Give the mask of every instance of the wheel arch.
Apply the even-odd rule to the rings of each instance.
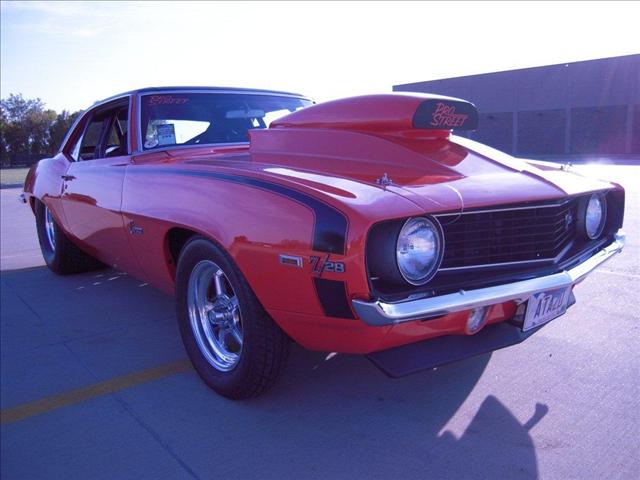
[[[211,234],[187,227],[176,225],[168,229],[165,235],[164,244],[166,262],[173,280],[175,281],[175,274],[180,255],[185,245],[194,237],[200,237],[212,242],[235,262],[228,248],[227,248]]]
[[[180,254],[183,248],[190,239],[195,236],[201,236],[202,234],[194,230],[177,226],[173,226],[166,232],[164,241],[167,266],[171,274],[173,280],[175,281],[175,274]]]

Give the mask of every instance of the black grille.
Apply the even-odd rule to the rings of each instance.
[[[506,263],[553,259],[569,244],[576,234],[577,200],[574,199],[560,204],[490,211],[482,211],[460,215],[447,215],[438,217],[444,230],[445,251],[441,269],[477,266]]]

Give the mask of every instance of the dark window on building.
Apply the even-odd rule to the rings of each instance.
[[[513,112],[504,112],[502,113],[481,113],[479,116],[479,126],[477,131],[472,135],[472,139],[488,145],[504,152],[509,153],[513,153]]]
[[[632,139],[631,142],[631,153],[640,153],[640,103],[633,106],[634,111],[633,112]]]
[[[619,106],[589,107],[575,108],[571,109],[571,153],[578,154],[618,154],[625,153],[627,108],[624,104]]]
[[[518,113],[518,127],[517,152],[520,154],[563,154],[565,150],[566,112],[562,109],[556,109],[552,110],[524,111]]]

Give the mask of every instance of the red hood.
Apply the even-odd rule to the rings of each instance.
[[[334,196],[337,200],[370,208],[384,197],[401,196],[425,212],[449,211],[500,204],[547,200],[585,192],[612,188],[610,183],[592,180],[558,169],[543,169],[467,139],[450,135],[450,130],[428,126],[434,116],[441,122],[461,122],[450,115],[462,115],[471,103],[434,96],[390,94],[360,97],[325,103],[298,111],[273,123],[270,129],[250,131],[249,156],[244,148],[233,153],[229,148],[200,147],[197,152],[190,150],[170,154],[201,165],[210,163],[204,157],[215,153],[216,161],[209,164],[265,175]],[[449,116],[443,120],[437,110],[439,101],[452,108],[442,110]],[[428,117],[415,118],[425,104],[428,108]],[[249,160],[224,162],[224,158]],[[381,184],[382,179],[389,180],[385,186]]]
[[[426,211],[443,211],[492,205],[553,199],[588,191],[596,191],[612,187],[609,183],[592,180],[558,169],[543,170],[528,163],[467,139],[453,136],[446,138],[408,138],[403,136],[322,129],[291,129],[252,131],[251,155],[254,165],[277,165],[279,174],[297,181],[313,178],[328,185],[357,190],[360,183],[382,189],[381,180],[388,179],[391,183],[383,188],[408,199]],[[345,180],[353,181],[346,187]]]

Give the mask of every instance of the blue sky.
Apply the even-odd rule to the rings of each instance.
[[[1,49],[0,92],[3,97],[20,92],[29,97],[40,97],[54,110],[87,108],[94,101],[128,89],[157,85],[216,85],[283,89],[304,93],[320,101],[351,95],[390,91],[393,84],[610,56],[640,53],[639,2],[543,2],[535,3],[427,2],[282,3],[198,2],[29,2],[1,1]]]

